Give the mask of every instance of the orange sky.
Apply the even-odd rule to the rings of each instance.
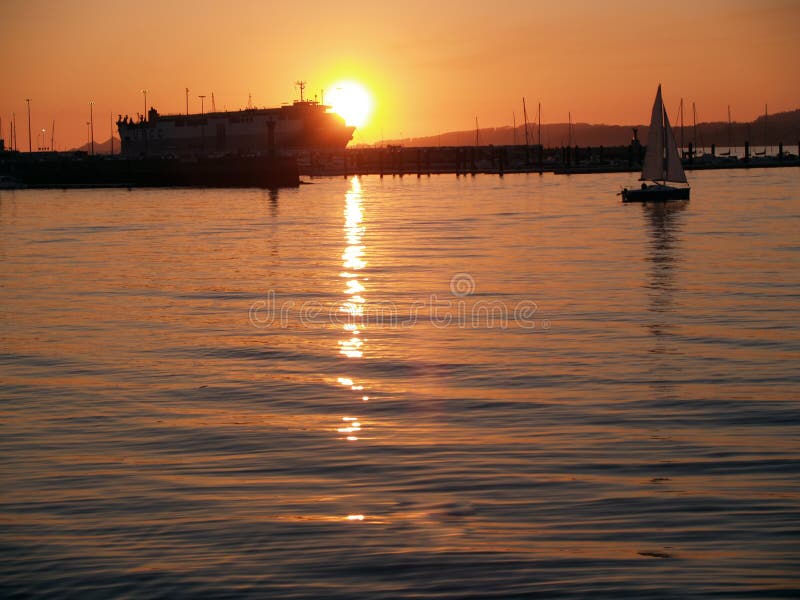
[[[341,79],[359,80],[374,93],[376,106],[370,123],[356,133],[355,142],[433,134],[443,131],[473,128],[476,115],[482,127],[511,125],[513,110],[521,122],[521,96],[543,104],[543,122],[566,122],[568,110],[576,122],[631,124],[646,122],[657,83],[662,82],[668,109],[674,113],[681,96],[697,103],[698,120],[726,120],[726,105],[731,104],[734,120],[750,120],[763,113],[765,102],[771,113],[800,108],[800,3],[795,0],[707,0],[695,2],[587,1],[534,2],[530,0],[342,1],[267,2],[256,0],[213,0],[173,1],[3,0],[0,4],[0,111],[4,138],[12,112],[16,112],[19,148],[27,149],[26,96],[31,98],[33,137],[55,119],[57,149],[85,143],[90,100],[94,101],[96,140],[108,139],[110,114],[142,112],[142,88],[148,88],[148,101],[162,113],[184,111],[184,87],[191,88],[191,111],[200,112],[199,94],[215,95],[217,109],[245,107],[250,92],[257,106],[273,106],[295,99],[294,80],[307,79],[311,95]]]

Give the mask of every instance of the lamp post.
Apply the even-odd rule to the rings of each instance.
[[[93,124],[93,106],[94,102],[89,100],[90,112],[90,149],[92,157],[94,154],[94,145]]]
[[[90,136],[90,128],[91,124],[90,122],[86,122],[87,130],[87,151],[89,147],[91,139]]]
[[[204,98],[207,96],[203,95],[200,95],[198,96],[201,100],[201,117],[204,113]]]
[[[46,129],[42,128],[41,132],[42,138],[39,149],[41,151],[46,151],[47,149],[45,145],[46,143]]]
[[[189,89],[187,86],[185,89],[185,94],[186,112],[187,117],[189,114],[188,100],[189,96]]]
[[[31,98],[26,98],[27,107],[28,127],[29,150],[30,154],[32,151],[31,131],[30,112],[30,104]]]

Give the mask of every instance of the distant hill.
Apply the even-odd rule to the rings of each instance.
[[[95,154],[111,154],[111,138],[110,138],[102,142],[96,140],[94,143],[94,150]],[[69,151],[81,151],[90,152],[90,146],[88,142],[81,146],[69,149]],[[121,143],[119,138],[114,137],[114,154],[120,154]]]
[[[685,146],[696,140],[697,147],[708,147],[712,144],[726,148],[729,144],[742,147],[747,140],[755,147],[767,145],[775,146],[782,142],[788,147],[795,147],[800,141],[800,109],[767,116],[765,128],[765,117],[761,116],[753,122],[734,122],[729,126],[727,122],[715,122],[699,123],[695,131],[691,125],[685,126],[682,131],[678,124],[672,123],[677,142],[681,145],[681,135]],[[568,123],[541,124],[541,141],[547,147],[566,146],[570,137],[572,146],[618,146],[630,144],[634,126],[638,131],[638,137],[642,144],[646,144],[648,125],[614,125],[573,123],[571,137]],[[456,146],[476,144],[476,130],[464,130],[423,137],[388,140],[384,144],[411,146]],[[525,126],[520,124],[515,130],[511,126],[498,128],[486,128],[478,130],[478,140],[481,145],[525,144]],[[529,144],[538,144],[539,134],[537,124],[528,123]]]

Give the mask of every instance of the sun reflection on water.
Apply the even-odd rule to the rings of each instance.
[[[347,318],[342,327],[344,335],[338,342],[339,354],[349,359],[364,359],[365,341],[362,335],[364,314],[367,288],[363,283],[367,280],[358,273],[366,267],[365,250],[362,240],[365,230],[363,219],[361,181],[355,177],[350,180],[350,189],[345,193],[344,226],[345,248],[341,257],[344,270],[338,275],[346,281],[343,292],[345,296],[339,306],[339,312]],[[349,442],[358,441],[362,426],[357,417],[342,417],[343,425],[338,427],[337,432],[345,435],[344,439]],[[363,391],[364,386],[355,382],[351,377],[339,376],[336,382],[357,392]],[[360,402],[369,401],[369,396],[361,395]]]
[[[363,257],[365,249],[362,240],[365,229],[362,223],[363,219],[361,181],[356,176],[350,180],[351,188],[345,193],[344,230],[346,245],[342,255],[343,265],[347,270],[340,273],[340,277],[346,279],[345,293],[347,297],[340,305],[339,312],[347,316],[347,323],[342,327],[348,336],[338,342],[340,353],[348,358],[362,358],[364,351],[364,341],[360,336],[361,330],[360,321],[363,316],[366,299],[362,294],[367,290],[356,272],[363,269],[367,264]],[[362,389],[357,386],[352,389]]]

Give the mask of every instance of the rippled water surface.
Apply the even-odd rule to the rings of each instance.
[[[692,173],[692,202],[665,206],[622,205],[614,195],[631,175],[321,179],[295,190],[96,190],[0,192],[0,594],[6,597],[512,598],[531,597],[798,597],[800,593],[800,334],[800,170],[788,169]]]

